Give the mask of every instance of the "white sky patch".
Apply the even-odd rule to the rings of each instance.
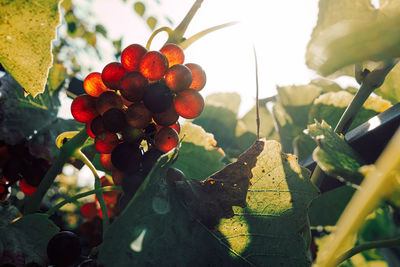
[[[140,252],[142,251],[142,246],[145,235],[148,229],[144,228],[138,237],[130,244],[130,248],[134,251],[139,253]]]

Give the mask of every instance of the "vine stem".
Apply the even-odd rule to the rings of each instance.
[[[342,115],[334,130],[335,133],[345,134],[348,130],[355,118],[358,113],[365,102],[374,90],[380,87],[383,83],[387,75],[394,66],[396,65],[397,61],[389,61],[391,62],[386,62],[382,68],[379,68],[367,74],[363,80],[359,89],[350,104],[346,109]],[[324,177],[323,172],[318,165],[315,168],[311,178],[311,182],[312,182],[318,187],[322,184]]]
[[[76,157],[79,159],[88,166],[91,171],[95,177],[94,186],[95,193],[100,205],[102,213],[103,219],[102,218],[103,226],[103,238],[105,233],[109,226],[109,220],[108,213],[105,201],[103,195],[102,191],[98,190],[102,188],[101,183],[101,181],[96,169],[95,168],[90,160],[79,150],[77,151],[76,152]]]
[[[33,213],[39,210],[41,202],[44,196],[50,187],[53,183],[57,175],[61,172],[64,165],[77,150],[84,144],[88,137],[85,129],[81,131],[61,147],[57,158],[44,177],[33,195],[26,197],[24,203],[23,212],[25,215],[28,214]]]
[[[50,216],[56,212],[58,210],[65,205],[69,203],[71,203],[81,198],[86,197],[90,195],[95,194],[98,192],[105,192],[110,191],[117,190],[121,191],[123,189],[119,186],[105,186],[107,187],[103,187],[78,194],[74,196],[64,200],[60,202],[51,208],[51,209],[46,212],[47,215]]]
[[[259,95],[258,70],[258,66],[256,50],[255,46],[253,44],[253,49],[255,62],[256,86],[256,117],[257,135],[257,140],[261,139],[260,138],[259,132],[260,126],[259,106]]]
[[[400,238],[396,238],[392,239],[376,241],[373,241],[359,245],[347,251],[337,258],[337,264],[339,264],[357,254],[366,250],[377,248],[386,248],[398,246],[400,245]]]

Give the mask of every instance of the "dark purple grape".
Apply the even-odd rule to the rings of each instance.
[[[119,170],[125,172],[131,171],[129,172],[137,171],[141,166],[142,157],[142,153],[138,145],[127,142],[123,142],[115,147],[111,154],[111,161],[114,166]]]
[[[90,129],[94,136],[97,136],[105,132],[107,132],[106,131],[103,124],[102,116],[100,115],[99,115],[90,122]]]
[[[112,133],[116,133],[122,131],[126,125],[127,123],[125,118],[125,114],[123,110],[115,108],[113,108],[108,110],[103,114],[102,119],[103,125],[106,130]]]
[[[62,231],[53,236],[49,242],[47,246],[47,254],[51,264],[61,267],[68,266],[72,264],[79,259],[81,252],[81,247],[80,243],[79,238],[75,233],[68,231]]]
[[[122,184],[121,184],[124,194],[125,194],[129,197],[134,195],[146,177],[146,175],[142,172],[138,171],[136,172],[129,172],[125,174],[122,180]]]
[[[155,164],[160,156],[164,154],[164,153],[159,150],[155,148],[152,148],[144,153],[142,161],[142,166],[143,172],[146,176],[148,174]]]
[[[153,113],[160,113],[166,111],[173,103],[173,94],[172,92],[164,83],[160,82],[156,82],[148,85],[145,89],[143,99],[144,105]]]

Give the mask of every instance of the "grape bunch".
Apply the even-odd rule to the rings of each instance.
[[[89,136],[94,138],[95,148],[100,154],[100,163],[105,170],[112,173],[114,184],[122,186],[124,193],[120,200],[121,207],[127,203],[136,191],[158,158],[178,145],[180,126],[178,120],[180,116],[187,119],[192,119],[198,117],[204,108],[204,100],[198,92],[204,88],[206,81],[206,75],[204,71],[199,65],[192,63],[184,63],[184,51],[176,44],[166,44],[158,51],[150,51],[138,44],[132,44],[125,48],[121,55],[121,62],[113,62],[106,65],[101,73],[97,72],[90,73],[84,80],[84,88],[87,94],[76,97],[71,105],[71,112],[76,121],[86,123],[86,130]]]

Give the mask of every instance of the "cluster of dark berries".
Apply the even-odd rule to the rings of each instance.
[[[50,167],[50,165],[47,160],[41,158],[37,158],[30,154],[29,150],[25,143],[14,145],[9,145],[3,142],[0,142],[0,201],[6,200],[10,194],[12,185],[18,182],[20,190],[27,195],[31,195],[35,192],[37,187]]]
[[[199,65],[191,63],[184,64],[184,51],[176,44],[167,44],[158,51],[148,51],[142,45],[132,44],[123,50],[121,57],[121,62],[112,62],[105,66],[102,73],[96,72],[91,73],[84,79],[84,88],[87,94],[79,96],[72,102],[71,111],[74,118],[78,121],[86,124],[86,129],[89,136],[95,139],[95,147],[100,154],[100,162],[105,170],[112,172],[115,185],[122,185],[126,199],[121,199],[121,203],[126,203],[134,194],[158,158],[163,154],[176,147],[179,142],[179,136],[180,126],[178,120],[179,116],[189,119],[199,116],[204,106],[204,101],[199,92],[205,86],[206,80],[205,72]]]

